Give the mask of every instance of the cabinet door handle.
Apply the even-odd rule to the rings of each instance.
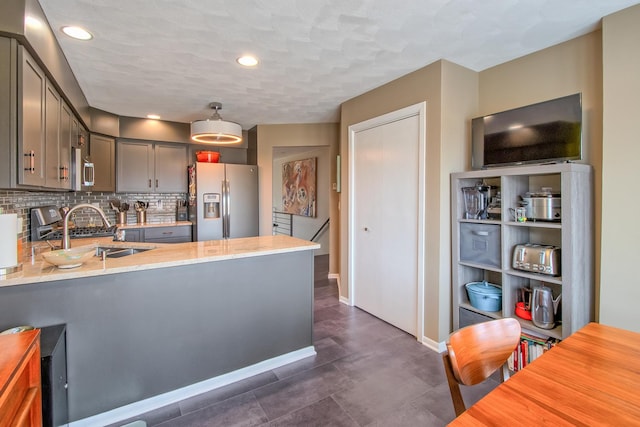
[[[68,166],[61,166],[60,169],[60,180],[64,181],[68,181],[69,179],[69,170]]]
[[[34,150],[30,150],[29,152],[24,154],[25,157],[29,157],[29,167],[25,167],[24,170],[32,174],[35,174],[35,152]]]
[[[155,183],[156,189],[158,186],[158,182],[159,182],[157,178],[155,181]]]
[[[472,233],[479,236],[488,236],[489,234],[489,232],[487,231],[473,231]]]
[[[174,232],[166,231],[161,233],[164,235],[172,235],[173,233]]]
[[[148,182],[148,187],[151,188],[152,186],[152,181],[150,178]]]

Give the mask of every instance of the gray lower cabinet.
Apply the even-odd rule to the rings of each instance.
[[[187,191],[187,146],[179,144],[166,144],[153,142],[139,141],[119,140],[117,147],[117,192],[171,193]]]
[[[144,233],[142,229],[131,229],[129,228],[125,230],[125,241],[132,242],[144,242]]]
[[[177,243],[192,242],[192,226],[188,225],[181,225],[179,226],[169,226],[142,228],[127,228],[125,232],[125,240],[131,242],[167,243]]]
[[[191,226],[170,226],[166,227],[156,227],[144,229],[144,242],[169,243],[176,243],[191,242],[192,238],[191,234],[192,228]]]

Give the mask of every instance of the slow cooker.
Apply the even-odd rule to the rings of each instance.
[[[541,193],[528,193],[524,196],[521,196],[521,200],[520,204],[525,207],[527,220],[557,221],[561,221],[561,195],[558,193],[553,193],[543,192]]]

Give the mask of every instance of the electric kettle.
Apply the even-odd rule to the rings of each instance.
[[[561,297],[561,294],[554,300],[551,288],[541,286],[533,288],[532,315],[532,320],[535,326],[544,329],[552,329],[555,325],[555,318]]]

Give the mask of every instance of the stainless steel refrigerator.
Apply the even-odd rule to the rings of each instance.
[[[258,166],[247,165],[199,162],[188,167],[189,181],[189,199],[188,203],[189,219],[193,224],[194,240],[198,241],[257,236],[259,232],[258,217]]]

